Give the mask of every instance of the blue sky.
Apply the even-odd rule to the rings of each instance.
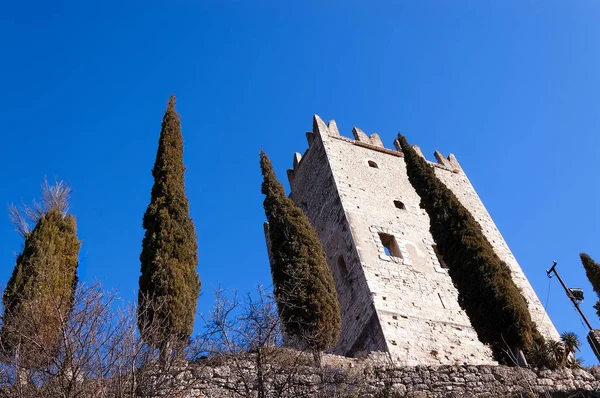
[[[544,304],[550,283],[544,271],[555,259],[567,284],[586,289],[585,311],[594,327],[600,326],[592,306],[596,300],[577,256],[583,250],[600,261],[600,220],[597,152],[600,145],[600,6],[595,1],[400,1],[396,2],[320,1],[285,2],[213,1],[46,2],[26,1],[4,3],[0,15],[0,120],[2,143],[0,147],[0,205],[30,201],[39,196],[39,186],[45,175],[69,181],[73,189],[72,207],[82,242],[80,276],[86,282],[101,281],[106,288],[118,290],[124,298],[134,298],[138,279],[142,215],[150,199],[151,175],[162,117],[169,94],[176,94],[184,133],[187,190],[197,230],[203,292],[197,310],[205,314],[212,305],[211,289],[220,286],[249,292],[256,283],[271,284],[262,227],[263,214],[258,157],[261,146],[270,156],[282,181],[295,153],[306,150],[304,132],[310,130],[312,114],[336,120],[343,135],[351,136],[352,126],[379,133],[388,148],[399,130],[431,158],[434,150],[455,153]],[[586,331],[555,280],[551,282],[548,310],[559,331],[576,331],[584,341]],[[0,216],[0,284],[6,284],[22,242],[6,216]],[[597,362],[585,341],[583,355],[588,365]]]

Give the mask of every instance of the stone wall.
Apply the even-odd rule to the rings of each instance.
[[[531,317],[544,337],[553,340],[559,340],[559,335],[554,325],[545,310],[542,304],[513,254],[468,178],[453,155],[448,158],[443,157],[440,153],[436,152],[437,163],[435,169],[436,175],[457,197],[463,205],[471,213],[481,226],[484,234],[502,261],[506,263],[511,271],[513,280],[527,301]]]
[[[389,351],[397,362],[405,365],[474,364],[493,364],[491,351],[479,341],[466,314],[458,305],[458,293],[447,272],[440,263],[435,253],[433,239],[429,231],[429,216],[419,207],[420,199],[409,181],[402,153],[384,148],[377,134],[368,137],[361,129],[353,128],[354,140],[341,137],[333,120],[328,126],[315,115],[308,151],[302,156],[295,154],[294,167],[289,173],[292,199],[305,213],[317,231],[336,281],[342,313],[342,331],[340,341],[334,352],[339,354],[353,356],[360,352]],[[392,239],[397,250],[386,254],[386,239]]]
[[[386,344],[372,299],[371,292],[361,264],[352,231],[342,203],[342,199],[338,193],[338,183],[332,172],[330,165],[329,141],[319,132],[319,126],[315,125],[314,132],[307,134],[309,148],[303,156],[296,154],[294,158],[294,169],[288,172],[291,189],[290,196],[308,217],[311,223],[316,230],[327,255],[327,262],[332,270],[336,285],[342,316],[342,332],[335,353],[346,355],[354,355],[360,352],[386,351]]]
[[[326,356],[329,365],[319,368],[306,365],[298,365],[291,368],[270,368],[264,384],[266,397],[325,397],[329,398],[388,397],[565,397],[597,397],[600,384],[599,375],[593,371],[566,369],[552,371],[488,365],[472,366],[422,366],[406,367],[390,366],[386,361],[366,359],[360,360]],[[186,385],[192,386],[186,391],[182,391],[181,397],[229,398],[255,396],[255,368],[252,360],[241,363],[226,362],[216,365],[193,364],[186,374]],[[244,385],[251,386],[250,390],[245,390]]]
[[[399,365],[468,365],[494,364],[489,348],[480,342],[466,314],[458,304],[458,293],[435,251],[435,244],[429,231],[430,223],[427,213],[419,207],[420,199],[408,179],[402,151],[385,148],[377,134],[368,135],[358,128],[353,129],[354,140],[341,136],[334,121],[327,125],[316,115],[313,121],[313,131],[307,134],[309,149],[302,155],[295,153],[292,169],[288,171],[292,199],[302,209],[316,229],[335,279],[342,313],[342,331],[340,341],[333,352],[351,357],[362,352],[388,351]],[[437,176],[452,190],[480,224],[486,236],[500,257],[511,269],[513,278],[527,301],[532,318],[546,338],[557,340],[559,336],[533,289],[455,157],[451,155],[447,158],[436,152],[437,163],[433,163]]]

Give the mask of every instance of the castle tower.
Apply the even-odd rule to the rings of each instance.
[[[367,135],[357,127],[353,129],[354,140],[340,136],[334,120],[327,125],[315,114],[312,133],[307,133],[309,148],[303,155],[294,154],[293,169],[288,170],[292,199],[305,213],[317,231],[335,279],[342,313],[342,333],[334,352],[352,357],[363,352],[380,351],[389,352],[397,362],[408,365],[447,364],[494,364],[490,349],[480,342],[466,314],[458,305],[458,294],[441,259],[437,257],[435,244],[429,231],[429,216],[419,207],[420,199],[409,181],[402,153],[398,150],[385,149],[377,134]],[[545,338],[558,339],[558,333],[487,211],[453,155],[446,158],[436,151],[435,173],[456,195],[477,220],[499,256],[510,266],[514,280],[528,302],[532,318]]]

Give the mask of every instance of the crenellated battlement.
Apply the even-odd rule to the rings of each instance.
[[[290,186],[290,197],[302,210],[316,230],[325,252],[336,283],[342,318],[341,336],[333,352],[352,357],[361,352],[379,351],[388,353],[398,363],[413,365],[495,364],[490,349],[480,341],[458,299],[458,294],[431,233],[429,215],[421,206],[421,199],[411,183],[398,141],[394,142],[393,149],[385,148],[378,133],[369,134],[357,127],[352,128],[352,138],[342,136],[335,121],[326,123],[315,114],[311,131],[307,133],[308,149],[302,154],[295,152],[288,175]],[[497,254],[509,267],[516,283],[527,301],[533,319],[544,336],[556,341],[558,334],[531,286],[454,155],[445,156],[437,150],[430,164],[436,175],[457,197],[476,219]],[[415,145],[414,150],[424,158],[421,149]]]
[[[332,138],[344,141],[362,147],[394,156],[403,157],[404,155],[400,147],[398,140],[394,140],[394,145],[395,149],[389,149],[385,147],[378,133],[373,133],[370,136],[361,129],[353,126],[352,133],[354,140],[341,135],[335,121],[331,119],[327,125],[316,113],[313,117],[313,131],[305,133],[309,147],[307,151],[311,149],[315,143],[321,143]],[[462,172],[462,168],[453,153],[446,157],[440,152],[435,150],[434,156],[437,162],[427,160],[418,145],[412,145],[418,154],[429,162],[433,166],[456,173]],[[287,171],[289,180],[293,179],[295,171],[300,164],[303,156],[299,153],[295,153],[293,159],[293,167]]]

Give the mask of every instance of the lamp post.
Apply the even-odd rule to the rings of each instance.
[[[580,315],[585,322],[590,331],[589,332],[587,338],[589,344],[597,358],[600,362],[600,330],[594,330],[579,306],[579,303],[584,300],[583,290],[578,288],[568,288],[556,270],[557,262],[553,260],[553,265],[550,270],[546,270],[548,278],[552,278],[551,273],[554,273],[564,289],[567,295],[574,305]]]
[[[593,330],[591,325],[579,306],[579,302],[583,301],[583,290],[578,288],[567,288],[567,287],[560,276],[556,270],[557,262],[553,260],[553,265],[550,270],[546,270],[548,277],[552,278],[551,272],[554,273],[564,289],[567,295],[572,302],[582,318],[585,322],[590,331]]]

